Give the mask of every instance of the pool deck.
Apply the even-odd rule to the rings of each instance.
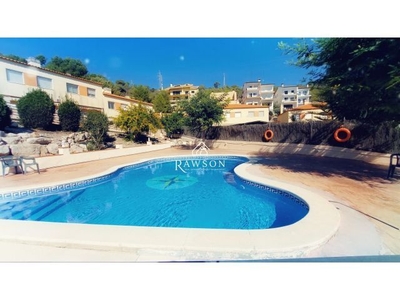
[[[368,257],[391,256],[397,261],[400,254],[400,181],[397,173],[394,179],[386,180],[387,165],[387,155],[366,155],[370,163],[353,159],[364,155],[348,149],[340,149],[340,153],[327,157],[329,149],[318,149],[318,153],[303,153],[296,148],[287,147],[271,151],[265,147],[265,143],[216,143],[209,153],[219,155],[228,154],[247,155],[261,158],[255,163],[246,166],[245,172],[266,180],[274,181],[284,185],[289,183],[298,190],[307,190],[314,195],[323,197],[336,208],[340,215],[340,225],[333,237],[320,246],[300,254],[296,257],[303,258]],[[27,230],[25,221],[14,221],[25,226],[13,232],[20,230],[20,235],[13,238],[0,235],[0,261],[5,262],[60,262],[106,262],[110,261],[133,262],[219,260],[217,256],[211,254],[206,251],[197,257],[181,251],[124,251],[123,247],[118,248],[108,247],[94,247],[90,249],[83,247],[67,247],[62,242],[57,245],[39,244],[32,242],[36,234],[55,235],[46,228],[34,228]],[[95,153],[84,156],[72,155],[38,159],[41,169],[41,175],[31,172],[27,174],[10,174],[0,179],[1,191],[25,188],[88,177],[108,170],[116,166],[129,164],[137,161],[159,157],[181,155],[191,155],[191,149],[185,149],[163,145],[137,147],[131,150],[125,149],[103,151],[102,155],[107,155],[99,158]],[[103,228],[84,238],[98,241],[107,229]],[[3,225],[12,224],[13,221],[1,220]],[[220,259],[235,260],[235,256],[227,256]],[[78,235],[78,231],[70,232],[71,236]],[[194,239],[202,239],[200,235]],[[223,235],[218,238],[224,239]]]

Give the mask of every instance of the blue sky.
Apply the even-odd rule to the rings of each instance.
[[[161,72],[164,88],[170,85],[189,83],[211,87],[216,81],[223,85],[225,76],[225,84],[242,86],[244,82],[260,79],[262,83],[283,84],[288,85],[305,83],[301,80],[307,76],[307,70],[292,66],[287,63],[291,58],[285,55],[278,48],[278,41],[284,41],[290,43],[297,43],[299,38],[152,38],[45,38],[0,38],[0,52],[4,55],[12,54],[26,58],[31,56],[44,55],[49,62],[52,57],[58,56],[64,58],[68,57],[80,60],[86,64],[89,72],[103,75],[112,81],[120,79],[133,84],[143,84],[157,89],[160,87],[157,73]]]

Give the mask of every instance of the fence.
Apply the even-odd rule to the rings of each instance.
[[[342,143],[336,141],[333,136],[335,130],[339,128],[342,124],[335,121],[330,122],[303,122],[281,123],[255,124],[212,127],[206,134],[206,139],[217,140],[252,141],[253,142],[267,142],[264,137],[264,132],[268,129],[272,130],[273,136],[271,142],[282,143],[306,144],[317,145],[327,145],[341,147],[384,153],[400,152],[400,128],[384,123],[377,127],[373,127],[365,124],[346,123],[345,126],[351,130],[351,137],[349,141]],[[190,134],[189,130],[185,129],[185,134]],[[201,135],[193,135],[199,138]]]

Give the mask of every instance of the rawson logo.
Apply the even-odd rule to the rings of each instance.
[[[225,160],[198,160],[192,159],[194,160],[176,160],[175,163],[175,171],[181,170],[183,173],[187,173],[187,170],[204,169],[212,169],[225,168]]]
[[[179,170],[186,174],[189,169],[195,170],[203,169],[212,169],[225,168],[225,160],[208,160],[202,159],[197,160],[193,159],[194,160],[175,160],[175,171]],[[208,155],[209,148],[205,144],[202,140],[192,151],[192,156],[201,155]]]

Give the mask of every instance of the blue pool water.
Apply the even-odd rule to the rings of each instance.
[[[30,190],[11,200],[1,200],[0,205],[0,218],[7,219],[76,223],[139,226],[227,229],[261,229],[281,227],[292,224],[303,218],[308,212],[308,206],[303,200],[287,192],[243,180],[234,174],[234,167],[249,160],[244,157],[205,156],[168,159],[158,159],[122,168],[107,176],[88,182],[59,186],[38,192],[33,197]]]

